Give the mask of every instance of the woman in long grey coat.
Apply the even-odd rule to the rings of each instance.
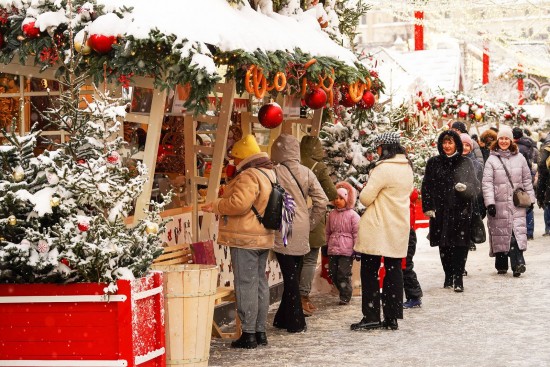
[[[283,277],[283,295],[273,323],[275,327],[285,329],[289,332],[298,332],[305,331],[306,325],[299,292],[300,270],[304,255],[310,251],[309,242],[310,229],[315,228],[324,216],[328,200],[315,174],[308,168],[300,163],[300,145],[296,137],[286,134],[282,134],[275,140],[271,150],[271,160],[278,165],[274,168],[279,183],[286,191],[292,195],[296,203],[295,217],[292,226],[292,234],[285,247],[280,232],[276,232],[274,251],[280,266]],[[307,197],[311,198],[312,206],[308,211]]]
[[[525,158],[520,154],[517,146],[513,141],[513,137],[511,129],[505,126],[499,130],[497,140],[492,144],[490,155],[486,162],[483,178],[482,186],[485,206],[487,207],[490,248],[490,256],[495,258],[495,267],[498,274],[506,274],[508,267],[508,257],[510,257],[510,263],[514,277],[519,277],[526,269],[523,253],[527,248],[526,208],[516,207],[513,202],[513,193],[515,188],[522,188],[530,195],[532,203],[536,202],[532,184],[531,173]],[[511,185],[504,167],[506,167],[510,175],[513,185]]]

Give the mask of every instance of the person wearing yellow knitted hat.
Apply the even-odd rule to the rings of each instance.
[[[231,347],[238,348],[252,349],[260,345],[267,345],[266,327],[269,304],[269,288],[265,271],[269,250],[274,246],[274,231],[264,227],[252,210],[252,205],[262,215],[264,215],[272,188],[270,181],[275,182],[276,177],[273,171],[273,164],[268,155],[260,149],[253,135],[247,135],[233,145],[231,155],[237,165],[237,175],[227,184],[221,197],[201,207],[204,212],[212,212],[220,216],[218,231],[218,243],[229,247],[232,261],[238,315],[241,321],[242,332],[241,337],[231,343]]]
[[[251,156],[262,152],[254,136],[249,134],[245,136],[240,140],[236,142],[231,149],[231,155],[234,159],[243,160]],[[236,162],[237,164],[240,162]]]

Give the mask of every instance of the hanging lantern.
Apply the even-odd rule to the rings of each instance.
[[[278,127],[283,121],[283,111],[281,107],[276,103],[272,102],[264,105],[260,109],[258,115],[258,119],[261,125],[266,128],[271,129]]]
[[[308,93],[305,98],[305,102],[308,107],[315,110],[318,109],[325,107],[325,106],[327,102],[327,96],[326,92],[322,89],[321,88],[317,88]]]

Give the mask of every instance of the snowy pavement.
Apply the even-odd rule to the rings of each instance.
[[[271,324],[277,304],[270,308],[268,332],[269,345],[253,350],[231,349],[228,341],[212,340],[209,366],[419,366],[550,366],[550,237],[542,237],[544,227],[541,209],[535,209],[535,239],[529,242],[525,257],[528,270],[519,278],[513,278],[510,271],[505,275],[497,275],[494,266],[494,259],[488,257],[488,243],[477,245],[477,251],[470,252],[466,268],[469,274],[464,279],[465,293],[459,293],[443,288],[443,275],[437,248],[431,248],[426,238],[427,229],[419,229],[417,233],[419,241],[415,258],[415,268],[424,293],[422,308],[404,310],[404,319],[399,321],[399,330],[350,331],[349,325],[361,319],[361,298],[355,296],[349,306],[339,306],[337,297],[322,293],[311,298],[319,308],[315,315],[307,318],[308,328],[306,333],[292,334],[273,328]]]

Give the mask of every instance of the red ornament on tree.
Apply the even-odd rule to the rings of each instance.
[[[112,49],[112,45],[116,42],[116,36],[109,36],[93,34],[88,38],[88,44],[92,49],[101,54],[109,53]]]
[[[119,163],[120,159],[121,158],[119,153],[115,151],[113,151],[107,158],[108,163],[113,164],[113,165]]]
[[[89,223],[85,222],[79,222],[78,225],[78,229],[82,232],[88,231],[90,227]]]
[[[40,29],[36,27],[35,26],[35,22],[34,20],[26,23],[22,25],[22,30],[24,35],[28,38],[36,38],[38,37],[40,33]]]
[[[367,91],[363,94],[361,102],[361,106],[366,109],[369,109],[373,107],[375,103],[375,97],[373,93],[369,91]]]
[[[275,102],[266,104],[260,108],[258,115],[258,119],[261,125],[266,128],[271,129],[278,127],[282,123],[283,119],[283,109]]]
[[[459,111],[458,112],[458,116],[461,118],[465,118],[467,116],[467,112],[465,112],[461,110]]]
[[[317,88],[308,93],[305,98],[305,102],[308,107],[315,110],[318,109],[322,108],[326,105],[327,101],[327,97],[326,93],[323,89],[319,88]]]

